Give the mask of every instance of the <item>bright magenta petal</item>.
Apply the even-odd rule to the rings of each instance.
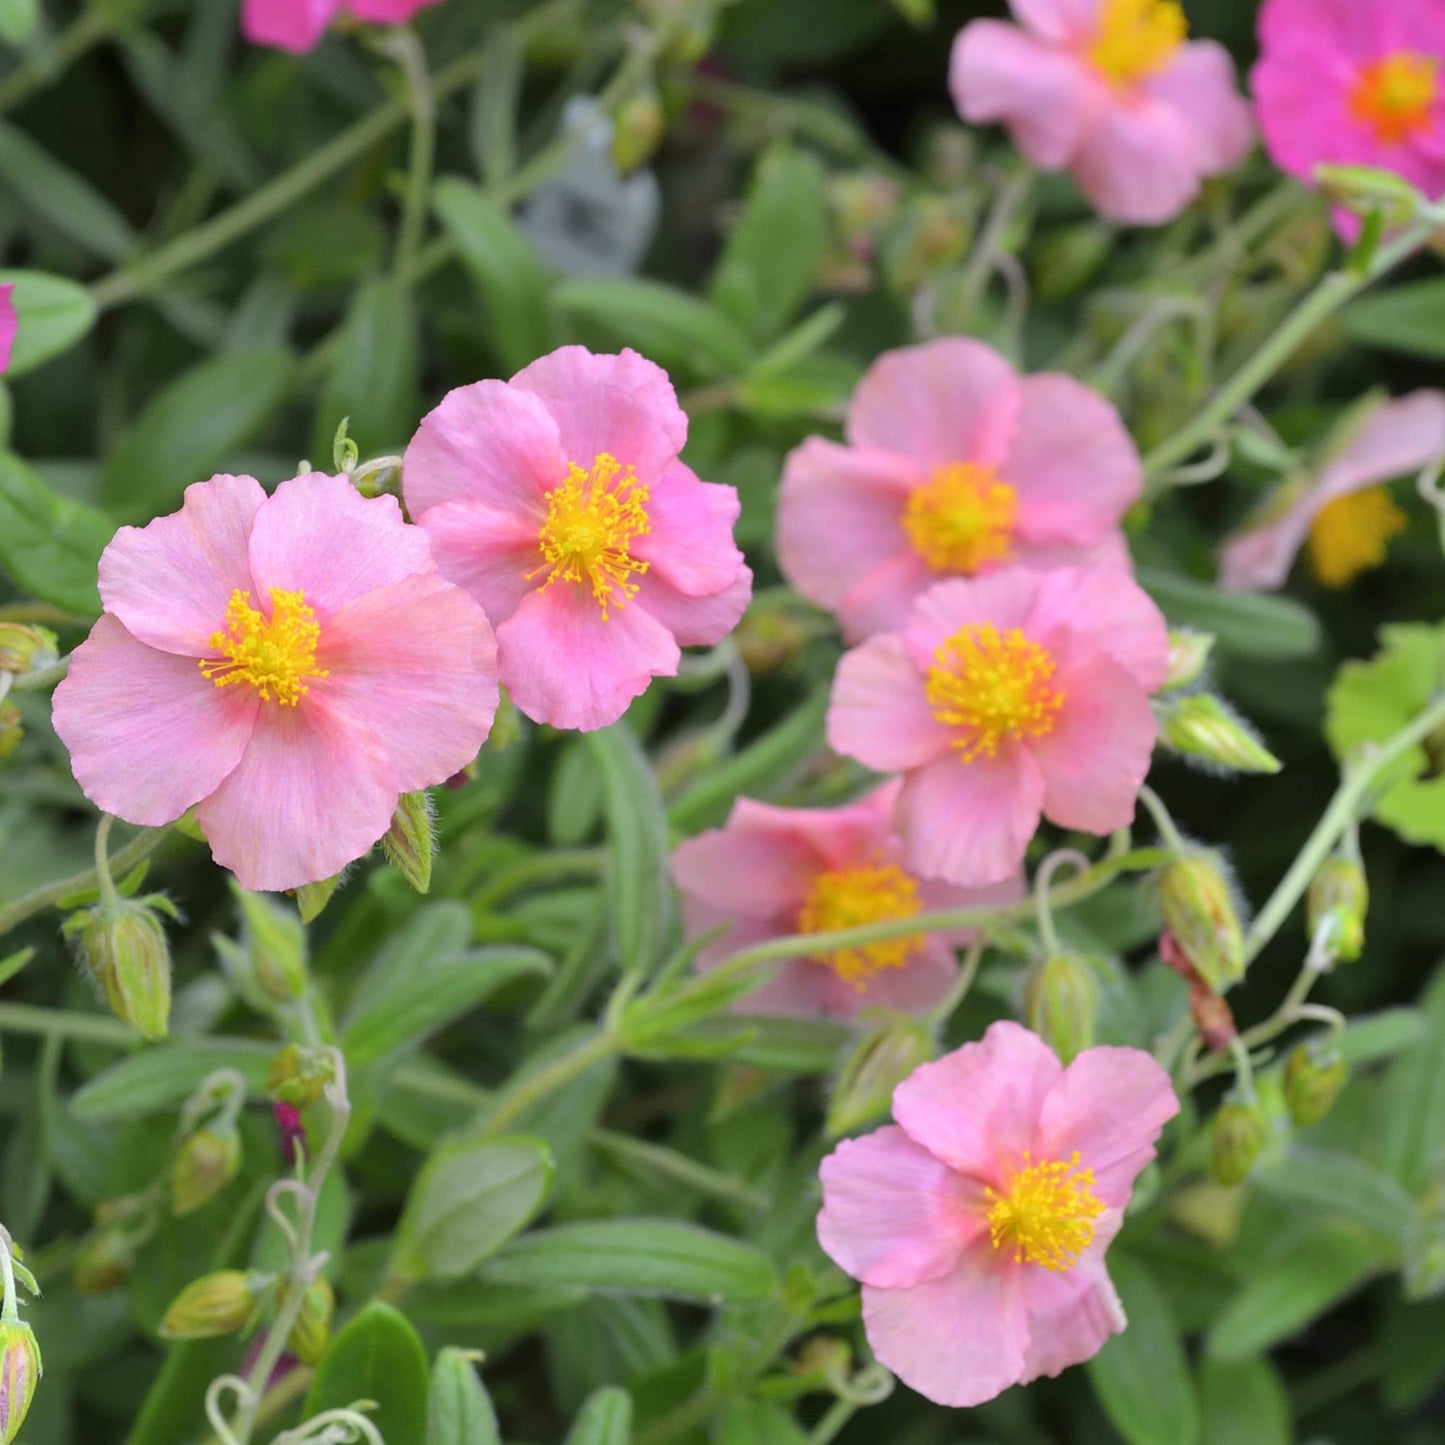
[[[9,366],[13,344],[17,330],[17,316],[13,301],[14,283],[0,284],[0,375],[3,375]]]
[[[55,688],[52,719],[57,733],[70,752],[72,769],[83,792],[99,809],[137,825],[158,826],[171,823],[215,790],[237,765],[248,744],[260,703],[250,688],[218,688],[202,676],[196,659],[154,649],[134,639],[117,619],[105,614],[97,621],[88,639],[73,651],[67,677]]]
[[[105,609],[116,616],[136,639],[158,649],[195,658],[211,654],[210,636],[226,627],[226,610],[234,591],[253,591],[247,547],[253,522],[267,498],[259,483],[251,477],[222,475],[186,488],[182,508],[141,527],[121,527],[99,559],[99,586]]]
[[[646,505],[650,530],[635,539],[629,549],[632,556],[649,564],[649,578],[657,578],[678,591],[693,597],[714,594],[732,585],[744,564],[732,534],[741,509],[737,492],[733,487],[700,481],[688,466],[673,461],[650,487]]]
[[[345,0],[345,8],[359,19],[377,24],[405,24],[418,13],[441,0]]]
[[[752,597],[753,575],[750,568],[742,566],[729,586],[706,596],[690,596],[678,591],[658,578],[647,577],[633,603],[670,632],[680,646],[710,646],[720,641],[734,629],[747,609]]]
[[[1238,164],[1247,154],[1255,137],[1250,106],[1237,90],[1233,62],[1228,52],[1216,42],[1204,41],[1182,45],[1170,66],[1144,82],[1147,91],[1185,117],[1192,131],[1200,168],[1206,176],[1224,173]]]
[[[1167,624],[1155,603],[1126,572],[1116,567],[1059,568],[1041,577],[1034,615],[1027,629],[1030,635],[1048,647],[1062,667],[1077,659],[1102,654],[1110,656],[1132,674],[1148,693],[1162,685],[1167,669],[1168,645]]]
[[[340,0],[245,0],[242,16],[242,32],[251,43],[284,49],[296,53],[308,52],[318,43],[340,6]]]
[[[882,634],[843,655],[835,674],[827,720],[827,740],[831,748],[880,772],[919,767],[947,753],[951,734],[934,716],[925,697],[922,679],[909,657],[901,634]]]
[[[450,502],[432,508],[421,515],[418,524],[429,538],[438,574],[465,590],[484,609],[493,625],[499,625],[512,615],[524,597],[541,586],[544,578],[538,574],[545,565],[538,541],[538,523],[527,515],[496,511],[480,503]]]
[[[1177,110],[1140,92],[1122,101],[1102,107],[1095,116],[1072,163],[1071,173],[1101,217],[1129,225],[1159,225],[1173,219],[1194,199],[1200,188],[1203,165],[1190,124]]]

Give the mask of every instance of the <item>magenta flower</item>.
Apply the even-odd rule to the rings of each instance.
[[[740,797],[725,826],[681,842],[672,853],[672,876],[682,892],[686,932],[694,937],[727,922],[729,931],[698,953],[697,967],[705,972],[738,950],[772,937],[828,931],[907,917],[927,910],[1007,904],[1023,896],[1023,879],[1018,874],[988,889],[969,891],[913,876],[903,864],[903,849],[892,822],[900,784],[895,779],[845,807],[818,809],[777,808]],[[739,1007],[748,1013],[821,1015],[848,1018],[871,1006],[922,1012],[943,1000],[958,973],[955,949],[971,940],[970,932],[913,934],[884,942],[788,960],[768,982],[744,997]]]
[[[864,1327],[875,1356],[910,1386],[938,1404],[979,1405],[1012,1385],[1059,1372],[1092,1356],[1127,1323],[1103,1259],[1119,1227],[1137,1175],[1155,1157],[1154,1142],[1179,1107],[1165,1072],[1147,1053],[1127,1047],[1087,1048],[1066,1069],[1040,1038],[1012,1022],[997,1022],[982,1039],[918,1069],[894,1090],[894,1125],[843,1143],[821,1163],[823,1206],[816,1225],[823,1250],[861,1284]]]
[[[1018,148],[1040,168],[1068,170],[1101,217],[1128,224],[1153,225],[1171,220],[1195,198],[1204,178],[1226,172],[1242,160],[1253,140],[1249,106],[1237,90],[1228,52],[1214,42],[1187,42],[1184,12],[1175,0],[1009,0],[1019,26],[991,20],[973,21],[959,33],[952,53],[950,86],[961,115],[971,123],[1003,122]]]
[[[948,338],[883,354],[863,376],[849,406],[846,447],[813,436],[787,459],[779,499],[777,548],[780,568],[798,593],[836,615],[849,642],[903,626],[913,600],[944,577],[982,575],[1014,562],[1038,567],[1108,561],[1128,567],[1129,556],[1117,524],[1142,493],[1143,475],[1137,451],[1114,408],[1098,394],[1063,374],[1019,377],[1004,357],[974,339]]]
[[[3,375],[9,366],[13,344],[17,331],[17,316],[13,301],[14,283],[0,284],[0,375]]]
[[[362,499],[346,479],[312,473],[282,483],[270,499],[250,476],[221,476],[187,488],[183,508],[142,528],[122,527],[101,556],[98,581],[105,609],[54,695],[54,722],[83,792],[99,808],[137,825],[170,824],[193,806],[216,859],[248,889],[286,890],[329,877],[366,852],[387,830],[400,795],[438,784],[471,761],[487,737],[498,700],[494,639],[486,618],[467,596],[437,575],[424,532],[405,524],[394,498]]]
[[[303,53],[315,47],[338,14],[345,13],[360,21],[382,25],[406,24],[420,11],[440,0],[244,0],[242,27],[246,39],[253,43]]]
[[[1445,191],[1445,9],[1435,0],[1266,0],[1259,17],[1261,55],[1251,75],[1265,147],[1279,168],[1308,180],[1319,163],[1365,165],[1392,171],[1435,200]],[[1342,216],[1342,229],[1353,234],[1359,220]]]
[[[631,351],[602,356],[568,345],[531,364],[507,382],[487,380],[451,392],[423,421],[404,458],[404,492],[408,509],[431,539],[439,570],[480,602],[497,629],[501,680],[521,712],[558,728],[596,729],[617,720],[653,677],[676,675],[682,645],[715,644],[734,627],[750,600],[752,575],[731,536],[740,505],[734,488],[701,482],[679,458],[688,426],[665,371]]]
[[[826,733],[833,749],[881,772],[904,772],[896,816],[910,869],[966,888],[1008,879],[1018,867],[1042,815],[1063,827],[1104,835],[1130,823],[1155,742],[1156,724],[1148,696],[1166,676],[1168,642],[1164,619],[1148,596],[1119,568],[1032,570],[1013,567],[978,579],[941,582],[917,599],[902,631],[878,635],[843,656],[834,681]]]
[[[1422,470],[1445,457],[1445,391],[1423,390],[1378,405],[1360,421],[1314,477],[1291,478],[1265,502],[1258,516],[1226,542],[1221,551],[1219,585],[1229,591],[1262,591],[1282,587],[1302,545],[1311,574],[1324,585],[1339,588],[1385,561],[1388,542],[1408,525],[1405,515],[1392,501],[1384,483]]]

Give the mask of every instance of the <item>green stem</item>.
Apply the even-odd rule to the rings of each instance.
[[[603,1154],[633,1168],[652,1172],[683,1186],[756,1212],[766,1211],[771,1205],[770,1197],[723,1173],[713,1169],[673,1150],[632,1138],[631,1136],[597,1128],[587,1135],[589,1144]]]
[[[120,7],[92,3],[48,45],[38,49],[0,83],[0,114],[10,111],[61,77],[67,68],[92,48],[107,39],[114,31]]]
[[[844,1399],[837,1399],[814,1428],[807,1438],[808,1445],[829,1445],[852,1418],[859,1408],[856,1402]]]
[[[476,1137],[492,1137],[503,1133],[530,1109],[596,1064],[616,1055],[617,1045],[610,1034],[600,1032],[535,1072],[524,1075],[496,1095],[480,1124]]]
[[[1174,852],[1181,855],[1187,851],[1187,847],[1167,808],[1155,792],[1146,785],[1140,788],[1139,799],[1150,814],[1166,846]]]
[[[112,878],[108,847],[109,833],[115,820],[112,815],[103,813],[98,824],[94,845],[95,870],[101,901],[107,909],[113,910],[119,907],[119,898]]]
[[[59,682],[67,675],[70,661],[69,656],[60,659],[50,666],[15,678],[11,690],[17,693],[27,691],[46,689]]]
[[[11,1003],[0,1003],[0,1034],[10,1032],[61,1038],[125,1049],[130,1049],[142,1042],[140,1036],[127,1025],[114,1018],[78,1014],[68,1011]]]
[[[420,249],[430,202],[436,147],[436,100],[432,92],[425,51],[414,33],[410,29],[398,28],[387,35],[384,49],[398,65],[404,80],[412,122],[410,160],[404,212],[397,243],[394,271],[403,276]]]
[[[97,886],[98,874],[94,867],[36,890],[0,909],[0,937],[36,914],[45,910],[67,895]],[[123,875],[154,851],[168,831],[166,827],[145,830],[109,859],[110,871]]]

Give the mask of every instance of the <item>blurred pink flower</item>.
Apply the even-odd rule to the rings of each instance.
[[[1308,180],[1319,163],[1367,165],[1396,173],[1435,200],[1445,191],[1445,8],[1437,0],[1266,0],[1259,17],[1261,54],[1251,76],[1265,147],[1279,168]],[[1359,220],[1341,213],[1342,230],[1355,233]]]
[[[1226,172],[1244,159],[1253,135],[1249,106],[1237,90],[1230,55],[1215,42],[1187,42],[1183,9],[1173,0],[1009,0],[1019,26],[992,20],[973,21],[960,32],[952,53],[950,85],[962,117],[973,123],[1002,122],[1023,154],[1044,169],[1067,169],[1102,217],[1127,224],[1154,225],[1171,220],[1197,196],[1203,178]]]
[[[1148,696],[1166,676],[1168,642],[1164,620],[1152,600],[1120,568],[1096,567],[1039,572],[1013,567],[977,579],[941,582],[917,599],[902,631],[878,635],[843,656],[836,674],[826,726],[832,748],[880,772],[904,772],[896,816],[911,870],[969,888],[998,882],[1014,874],[1043,815],[1062,827],[1104,835],[1130,823],[1158,731]]]
[[[682,645],[715,644],[735,626],[750,600],[752,575],[732,537],[740,506],[734,488],[701,482],[679,458],[688,427],[665,371],[632,351],[599,356],[570,345],[530,364],[508,382],[486,380],[452,391],[423,421],[403,460],[407,508],[430,537],[440,571],[479,601],[497,629],[501,681],[523,714],[556,727],[592,730],[615,722],[655,676],[676,675]]]
[[[1384,563],[1388,541],[1406,526],[1405,514],[1393,504],[1383,483],[1419,471],[1445,457],[1445,391],[1425,390],[1378,404],[1357,423],[1314,478],[1297,478],[1285,483],[1263,505],[1258,516],[1226,542],[1220,552],[1219,586],[1232,591],[1263,591],[1283,586],[1300,547],[1305,547],[1309,569],[1326,586],[1345,587],[1360,573]]]
[[[338,14],[344,13],[364,22],[386,25],[397,25],[409,22],[415,14],[440,0],[244,0],[242,26],[245,37],[253,43],[300,53],[313,49]]]
[[[1063,1370],[1092,1356],[1127,1323],[1103,1259],[1119,1227],[1137,1175],[1155,1157],[1154,1142],[1179,1107],[1166,1073],[1147,1053],[1133,1048],[1097,1047],[1084,1050],[1066,1069],[1040,1038],[1012,1022],[997,1022],[983,1038],[915,1071],[893,1093],[894,1125],[843,1143],[821,1163],[823,1206],[816,1225],[823,1250],[861,1284],[864,1327],[875,1356],[910,1386],[938,1404],[969,1407],[989,1400],[1010,1386]]]
[[[0,284],[0,376],[8,369],[12,348],[17,330],[17,316],[13,301],[14,283]]]
[[[779,808],[740,797],[725,826],[681,842],[673,852],[672,874],[683,895],[684,919],[689,936],[697,936],[727,922],[730,930],[698,953],[697,967],[705,972],[741,948],[778,936],[827,931],[906,917],[928,910],[1010,903],[1024,894],[1021,874],[985,890],[971,891],[913,877],[903,865],[903,850],[892,821],[900,785],[895,779],[845,807],[817,809]],[[870,1006],[922,1012],[944,999],[957,974],[956,948],[972,938],[969,932],[912,935],[855,949],[799,957],[784,963],[770,981],[748,994],[738,1006],[747,1013],[853,1016]]]
[[[1067,376],[1048,373],[1020,378],[1004,357],[977,340],[948,338],[883,354],[864,376],[850,401],[845,446],[813,436],[792,452],[786,463],[779,498],[777,547],[780,567],[797,592],[836,615],[849,642],[901,627],[916,596],[944,577],[979,575],[1016,562],[1037,567],[1107,561],[1128,567],[1129,554],[1118,528],[1123,513],[1141,496],[1143,479],[1138,454],[1116,411],[1104,398]]]
[[[139,826],[174,822],[193,805],[215,858],[247,889],[287,890],[329,877],[366,852],[388,830],[399,795],[440,783],[471,760],[487,737],[498,700],[494,636],[478,606],[437,575],[424,532],[405,524],[395,498],[362,499],[345,478],[310,473],[282,483],[270,499],[250,476],[221,476],[187,488],[183,509],[138,528],[122,527],[100,557],[99,582],[105,609],[54,695],[54,721],[83,792],[98,808]]]

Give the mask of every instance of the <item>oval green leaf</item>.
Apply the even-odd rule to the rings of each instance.
[[[250,1096],[264,1096],[267,1067],[275,1051],[275,1045],[209,1042],[190,1040],[164,1042],[137,1053],[106,1069],[79,1089],[71,1098],[70,1110],[79,1119],[95,1121],[123,1120],[163,1112],[187,1098],[207,1075],[220,1068],[234,1068],[244,1076]]]
[[[565,1441],[565,1445],[629,1445],[632,1440],[633,1406],[631,1396],[619,1387],[609,1386],[597,1390],[584,1403]]]
[[[12,302],[17,315],[17,330],[6,375],[13,378],[33,369],[71,346],[89,332],[95,322],[97,310],[87,290],[69,279],[35,271],[0,269],[0,284],[13,284]]]
[[[1288,1397],[1275,1369],[1265,1360],[1222,1361],[1206,1358],[1199,1370],[1199,1388],[1203,1419],[1203,1445],[1290,1445],[1294,1437]]]
[[[1317,617],[1300,603],[1279,596],[1223,592],[1203,583],[1158,569],[1141,567],[1137,574],[1140,583],[1160,607],[1171,625],[1192,627],[1215,635],[1222,650],[1242,656],[1279,659],[1307,656],[1317,652],[1323,634]]]
[[[0,453],[0,566],[30,595],[83,617],[96,617],[102,608],[97,587],[97,560],[115,531],[114,524],[102,513],[75,500],[55,494],[35,472],[9,453]]]
[[[429,1393],[425,1445],[502,1445],[498,1424],[490,1397],[478,1375],[472,1357],[460,1349],[449,1347],[440,1351],[432,1371]]]
[[[361,1400],[375,1401],[377,1408],[368,1417],[385,1440],[417,1442],[427,1439],[429,1378],[425,1351],[416,1330],[396,1309],[382,1302],[373,1302],[365,1306],[333,1339],[320,1362],[303,1410],[306,1418],[331,1409],[348,1407]]]

